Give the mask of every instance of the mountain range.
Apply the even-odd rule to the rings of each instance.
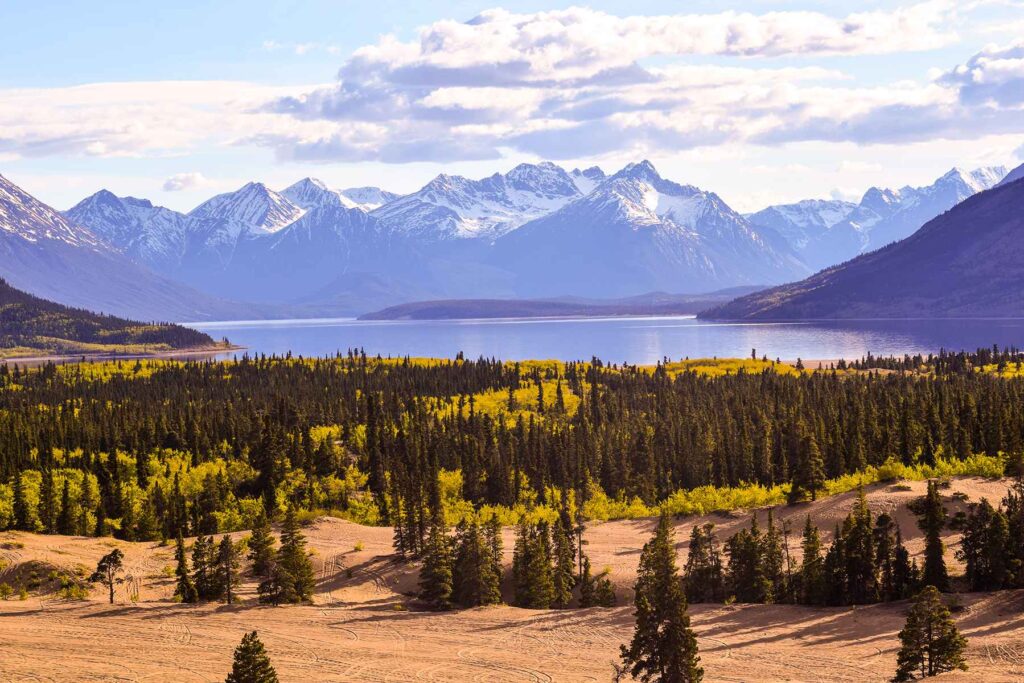
[[[705,318],[777,320],[790,319],[875,318],[1020,317],[1024,312],[1024,177],[974,195],[930,221],[908,238],[822,271],[802,281],[752,294],[700,314]]]
[[[926,222],[973,195],[996,185],[1008,173],[1004,167],[983,167],[970,172],[955,167],[928,186],[893,189],[873,187],[866,191],[858,204],[836,200],[810,200],[793,204],[772,206],[747,217],[756,228],[773,230],[785,238],[809,267],[815,270],[828,267],[910,236]]]
[[[524,165],[477,180],[442,173],[416,192],[401,196],[376,187],[336,189],[309,177],[278,192],[256,181],[210,199],[185,214],[101,189],[61,215],[0,178],[0,246],[9,256],[0,266],[0,275],[26,290],[70,304],[135,317],[192,320],[213,318],[358,314],[412,301],[448,299],[531,299],[573,296],[623,298],[652,292],[699,293],[734,287],[780,285],[909,235],[923,223],[979,191],[992,187],[1006,175],[1005,169],[952,170],[926,188],[869,189],[859,203],[822,199],[772,206],[751,215],[739,214],[714,192],[662,178],[651,163],[643,160],[609,175],[597,167],[567,170],[548,162]]]

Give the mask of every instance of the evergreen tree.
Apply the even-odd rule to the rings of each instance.
[[[816,605],[824,604],[826,595],[824,568],[821,553],[821,542],[818,530],[811,522],[809,514],[806,518],[802,541],[802,549],[803,557],[800,572],[800,600],[803,604]]]
[[[217,573],[217,563],[216,550],[213,538],[200,535],[194,540],[191,561],[192,565],[192,579],[199,598],[204,601],[217,600],[222,596],[223,592]]]
[[[956,555],[959,560],[965,563],[965,574],[972,591],[983,591],[998,590],[1008,583],[1009,526],[1006,516],[983,498],[978,504],[972,505],[964,523],[962,540]]]
[[[916,592],[921,582],[920,573],[915,560],[912,564],[909,552],[902,541],[901,533],[897,527],[894,555],[892,599],[896,600],[909,598]]]
[[[199,598],[198,593],[190,575],[183,539],[179,532],[176,541],[176,549],[175,553],[176,565],[175,573],[178,578],[177,579],[175,594],[183,603],[193,603],[197,602]]]
[[[668,516],[662,515],[652,539],[645,544],[640,557],[637,581],[635,585],[635,630],[630,645],[621,647],[622,663],[630,675],[646,683],[696,683],[703,679],[703,670],[700,666],[696,638],[690,626],[685,595],[677,572],[673,531]]]
[[[252,565],[253,574],[259,577],[269,577],[274,560],[274,541],[270,524],[264,511],[260,510],[248,541],[248,558]]]
[[[60,507],[56,526],[57,533],[64,535],[73,535],[75,532],[75,517],[70,492],[70,480],[65,476],[63,484]]]
[[[235,651],[233,664],[231,673],[227,677],[225,683],[278,683],[278,678],[262,643],[259,639],[256,630],[245,635]]]
[[[91,575],[90,580],[94,582],[99,582],[108,588],[110,605],[114,603],[114,590],[116,585],[121,583],[125,580],[119,576],[123,571],[123,552],[119,549],[115,549],[101,558],[97,565],[95,572]]]
[[[445,610],[451,607],[453,587],[453,568],[448,535],[440,513],[435,511],[429,532],[420,574],[420,598],[433,610]]]
[[[849,604],[848,588],[849,584],[846,572],[847,564],[845,546],[845,540],[842,528],[837,524],[835,528],[834,538],[825,555],[823,566],[825,597],[825,604],[836,606]]]
[[[899,600],[902,596],[896,584],[896,573],[897,527],[892,517],[887,513],[883,512],[876,519],[873,532],[875,549],[875,563],[874,572],[878,579],[878,590],[880,599],[886,601]]]
[[[520,607],[536,609],[546,609],[550,607],[554,598],[554,587],[549,549],[547,525],[531,525],[521,523],[517,533],[517,542],[514,550],[513,569],[515,596],[515,604]]]
[[[912,680],[917,677],[930,677],[956,669],[967,670],[963,652],[966,648],[966,640],[960,635],[948,609],[942,602],[940,594],[934,585],[928,584],[917,597],[908,614],[906,624],[899,634],[901,646],[897,656],[897,669],[893,681],[899,682]]]
[[[567,511],[564,507],[562,513],[555,525],[553,534],[554,558],[553,585],[553,606],[561,608],[568,607],[572,599],[572,593],[576,582],[575,569],[576,560],[572,524]]]
[[[24,487],[23,474],[19,472],[13,478],[13,506],[14,529],[22,531],[29,531],[33,530],[33,523],[25,493]]]
[[[767,529],[763,537],[760,552],[764,576],[768,587],[765,598],[765,602],[783,602],[788,592],[784,564],[783,540],[779,528],[774,525],[773,511],[768,509]]]
[[[42,526],[44,533],[53,533],[56,525],[56,516],[55,493],[53,474],[51,468],[47,467],[42,470],[41,481],[39,491],[38,514],[38,518]]]
[[[755,513],[752,517],[750,529],[742,529],[726,542],[726,553],[728,557],[728,580],[729,592],[738,602],[751,603],[764,603],[770,600],[772,585],[765,572],[765,564],[763,560],[763,541]]]
[[[495,574],[491,551],[480,529],[479,523],[475,520],[464,526],[458,536],[458,546],[456,554],[454,570],[453,593],[456,602],[465,607],[473,607],[500,603],[500,577]]]
[[[88,472],[83,472],[81,488],[78,500],[78,517],[76,521],[76,531],[78,535],[87,536],[90,534],[89,513],[89,508],[93,494],[91,479]]]
[[[687,600],[692,603],[721,602],[724,598],[724,582],[722,560],[714,530],[714,524],[708,523],[702,525],[695,525],[691,532],[688,557],[684,569],[684,582]]]
[[[228,535],[223,535],[217,550],[217,582],[228,605],[234,604],[234,592],[240,582],[238,571],[239,561],[239,550]]]
[[[847,595],[851,604],[868,604],[877,602],[879,598],[878,580],[875,571],[875,538],[871,515],[862,488],[853,509],[844,524],[844,545],[846,565]]]
[[[918,521],[919,527],[925,536],[925,554],[922,581],[924,586],[933,585],[941,592],[949,591],[949,580],[944,558],[944,545],[941,538],[941,532],[945,525],[946,515],[937,481],[929,480],[922,513]]]
[[[307,553],[305,538],[299,527],[294,506],[289,505],[282,526],[279,547],[271,578],[271,586],[275,588],[276,594],[269,600],[276,604],[309,602],[312,598],[315,579],[312,564]]]

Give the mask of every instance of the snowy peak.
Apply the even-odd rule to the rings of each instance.
[[[57,211],[37,200],[0,174],[0,234],[5,234],[32,243],[59,242],[72,246],[96,248],[101,245],[96,236],[86,229],[70,221]]]
[[[996,186],[1003,186],[1019,180],[1024,179],[1024,164],[1022,164],[1010,171]]]
[[[390,192],[377,187],[366,186],[368,187],[357,187],[340,190],[339,193],[357,207],[367,212],[371,211],[395,200],[401,196],[396,193]]]
[[[991,188],[998,184],[1007,173],[1007,169],[1001,165],[997,167],[983,167],[970,171],[957,167],[952,169],[936,181],[932,187],[943,186],[958,186],[967,192],[963,198]]]
[[[185,247],[186,236],[195,221],[185,215],[163,207],[154,206],[149,200],[130,197],[118,197],[109,191],[101,190],[68,210],[66,214],[71,220],[86,227],[135,261],[160,272],[169,273],[178,266]]]
[[[299,181],[282,191],[281,195],[302,209],[307,210],[321,206],[341,206],[345,208],[353,208],[355,203],[343,196],[340,192],[330,189],[320,180],[308,177]]]
[[[593,166],[583,170],[577,168],[572,170],[569,175],[581,194],[585,195],[590,193],[597,185],[604,181],[607,177],[603,170],[596,166]]]
[[[546,162],[538,164],[521,164],[504,175],[496,173],[479,181],[441,173],[417,192],[397,199],[373,212],[387,228],[426,241],[457,239],[479,239],[492,240],[517,228],[526,222],[555,211],[582,194],[569,174],[555,164]]]
[[[250,182],[235,192],[219,195],[203,203],[188,214],[192,218],[223,223],[236,237],[240,234],[267,234],[275,232],[298,219],[304,210],[285,197],[257,182]]]

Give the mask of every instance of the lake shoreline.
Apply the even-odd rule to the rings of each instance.
[[[44,354],[29,356],[0,357],[0,364],[34,367],[50,363],[59,364],[71,364],[85,362],[96,362],[126,360],[184,360],[205,357],[215,358],[217,356],[234,351],[244,351],[247,347],[233,344],[217,344],[198,347],[189,347],[181,349],[171,349],[149,352],[112,352],[57,354]]]

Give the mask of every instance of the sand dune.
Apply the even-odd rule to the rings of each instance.
[[[173,565],[173,548],[147,543],[13,533],[0,534],[0,556],[7,564],[0,581],[21,580],[31,571],[44,578],[50,568],[73,573],[77,566],[90,569],[113,545],[123,548],[132,582],[119,586],[116,605],[108,605],[102,590],[93,590],[88,601],[61,601],[53,593],[0,602],[0,679],[15,681],[220,681],[228,673],[233,649],[246,630],[258,629],[283,681],[609,681],[619,645],[631,636],[631,607],[537,612],[502,606],[439,614],[415,611],[416,566],[395,561],[391,554],[391,531],[325,518],[306,528],[319,575],[315,606],[273,608],[256,605],[254,581],[246,579],[240,605],[179,605],[170,601],[174,583],[165,570]],[[852,608],[736,605],[691,607],[707,681],[884,681],[892,674],[905,603]],[[969,672],[940,678],[949,681],[1024,681],[1024,591],[962,595],[958,621],[969,642]],[[609,566],[625,605],[641,548],[653,525],[651,519],[590,524],[587,549],[596,568]],[[846,494],[811,504],[777,509],[775,518],[791,520],[791,548],[798,559],[798,535],[806,513],[826,532],[848,513],[856,497]],[[909,487],[879,486],[868,492],[871,508],[895,513],[912,552],[919,553],[923,543],[905,504],[923,493],[923,482]],[[956,492],[997,501],[1005,493],[1007,483],[961,478],[943,492],[951,511],[964,504],[951,497]],[[695,524],[713,520],[723,538],[749,522],[749,514],[732,513],[680,520],[676,525],[682,564],[689,530]],[[511,561],[512,532],[506,531],[506,560]],[[948,562],[957,536],[949,535]]]

